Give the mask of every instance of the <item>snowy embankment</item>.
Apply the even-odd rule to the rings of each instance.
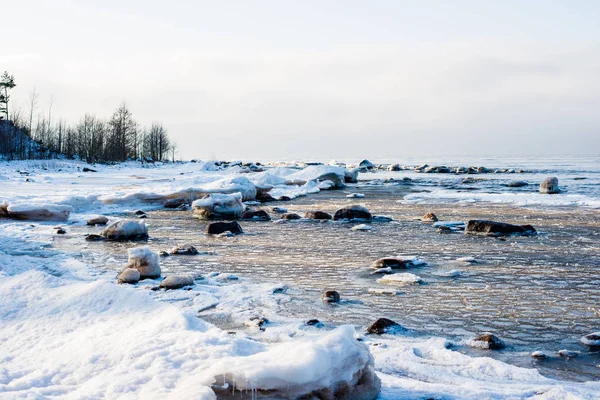
[[[329,398],[345,392],[348,399],[373,399],[381,378],[381,399],[420,399],[429,397],[454,399],[517,398],[561,399],[566,398],[594,398],[600,390],[600,383],[566,383],[544,378],[536,370],[519,368],[488,358],[473,358],[448,349],[443,339],[426,339],[400,335],[362,336],[351,326],[306,327],[303,322],[279,316],[277,307],[281,300],[292,296],[275,290],[267,284],[234,280],[227,274],[210,274],[188,290],[150,291],[160,280],[145,280],[136,285],[117,285],[114,271],[91,269],[81,261],[81,256],[52,249],[53,224],[0,219],[0,399],[35,398],[213,399],[235,390],[293,398],[308,394]],[[62,171],[30,172],[36,182],[25,182],[12,164],[1,167],[0,197],[9,204],[42,205],[50,203],[67,205],[83,215],[104,206],[102,198],[122,198],[138,193],[174,193],[189,186],[190,181],[202,184],[204,189],[219,186],[226,180],[238,185],[242,176],[261,189],[280,190],[335,184],[330,174],[320,182],[306,181],[283,168],[238,176],[232,171],[195,171],[202,166],[191,164],[152,169],[117,167],[99,171],[97,176],[83,175],[67,163]],[[250,313],[261,313],[272,325],[262,333],[260,342],[242,332],[231,335],[198,317],[198,311],[208,309],[237,321],[252,320]],[[61,196],[73,202],[60,202]],[[171,186],[163,191],[162,184]]]

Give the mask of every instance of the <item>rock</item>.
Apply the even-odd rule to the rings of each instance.
[[[158,254],[151,251],[148,246],[142,246],[128,249],[128,256],[129,256],[127,268],[134,268],[140,272],[140,279],[150,278],[152,279],[160,277],[161,271],[159,264]]]
[[[162,257],[166,257],[170,256],[170,253],[166,251],[163,250],[159,252],[159,256]]]
[[[120,241],[131,240],[148,239],[148,231],[144,221],[125,220],[121,220],[112,223],[105,228],[101,234],[107,239]]]
[[[530,236],[535,235],[538,233],[532,225],[514,225],[506,223],[483,220],[470,220],[467,224],[465,231],[465,234],[491,236],[508,236],[513,235]]]
[[[371,266],[372,269],[388,268],[395,269],[405,269],[413,267],[419,264],[412,260],[407,260],[396,258],[382,258],[375,261]]]
[[[311,326],[317,326],[322,325],[320,321],[317,319],[311,319],[307,321],[306,320],[306,325]]]
[[[352,205],[354,206],[346,207],[336,211],[333,218],[335,220],[346,220],[344,219],[350,220],[355,219],[372,220],[372,214],[365,207],[358,205]]]
[[[107,217],[103,216],[98,216],[93,218],[92,218],[87,221],[87,225],[106,225],[108,222],[109,221]]]
[[[64,234],[68,233],[61,227],[58,227],[56,231],[56,234]]]
[[[194,278],[190,275],[185,275],[169,275],[159,284],[159,288],[170,290],[179,289],[186,286],[190,286],[194,285]]]
[[[164,207],[166,208],[175,209],[188,204],[188,201],[184,198],[180,197],[176,197],[178,198],[169,199],[164,203]]]
[[[145,215],[147,214],[144,211],[140,210],[136,210],[134,213],[134,215],[138,216]]]
[[[494,350],[499,350],[505,348],[504,342],[495,335],[490,333],[484,333],[477,336],[477,337],[468,342],[470,346],[483,349]]]
[[[533,351],[530,356],[535,359],[541,360],[550,358],[546,355],[546,354],[540,351]]]
[[[442,225],[443,226],[439,226],[437,232],[441,234],[445,234],[454,232],[454,230],[448,226]]]
[[[285,213],[281,215],[281,219],[286,220],[296,220],[301,219],[301,216],[295,213]]]
[[[139,271],[137,269],[133,268],[126,268],[122,270],[118,276],[118,283],[134,284],[138,282],[139,282],[141,275]]]
[[[596,332],[586,335],[581,338],[581,342],[585,345],[591,347],[600,347],[600,332]]]
[[[5,217],[17,220],[48,221],[67,221],[73,208],[69,206],[57,204],[31,205],[29,204],[9,204],[5,201],[0,203],[0,217],[4,216]]]
[[[348,198],[363,198],[366,196],[362,193],[352,193],[345,196]]]
[[[374,215],[372,221],[373,222],[375,222],[384,223],[393,221],[393,218],[388,216],[386,216]]]
[[[277,199],[280,201],[291,201],[292,199],[290,197],[286,196],[281,196]]]
[[[399,285],[418,285],[424,282],[423,281],[422,278],[417,275],[410,273],[395,273],[390,275],[386,275],[376,280],[377,283]]]
[[[357,169],[345,169],[344,172],[344,182],[347,183],[358,183],[358,178],[359,170]]]
[[[269,322],[268,318],[263,317],[254,316],[249,319],[249,321],[245,322],[245,325],[249,327],[256,327],[263,331],[265,330],[265,327]]]
[[[570,358],[568,359],[576,357],[580,354],[578,353],[580,352],[563,349],[563,350],[558,351],[558,355],[561,357],[568,358]]]
[[[273,212],[283,214],[283,213],[287,213],[289,211],[285,208],[279,207],[273,207],[272,210]]]
[[[332,216],[328,213],[321,211],[310,211],[305,214],[304,218],[310,219],[321,220],[331,220]]]
[[[374,164],[370,162],[371,161],[364,159],[366,160],[361,161],[358,166],[361,171],[366,171],[375,169],[374,168]]]
[[[242,202],[242,194],[238,192],[239,193],[227,194],[222,194],[216,193],[207,195],[201,199],[197,200],[192,203],[193,213],[193,217],[204,219],[214,219],[218,218],[229,219],[236,219],[241,216],[245,208],[244,204]]]
[[[233,234],[239,234],[243,233],[242,229],[238,222],[234,221],[229,222],[217,222],[211,223],[207,226],[206,233],[209,234],[221,234],[225,232],[230,232]]]
[[[276,199],[271,196],[268,192],[271,189],[265,190],[267,189],[258,189],[257,187],[257,191],[256,200],[262,203],[276,201]]]
[[[241,217],[241,219],[246,220],[267,221],[271,220],[271,219],[269,215],[266,211],[262,210],[251,210],[244,212]]]
[[[433,213],[431,212],[427,212],[422,218],[421,216],[421,221],[424,222],[436,222],[438,221],[438,217]]]
[[[399,164],[393,164],[389,166],[388,167],[388,171],[394,172],[402,170]]]
[[[174,255],[195,255],[199,254],[199,251],[193,246],[188,244],[184,244],[184,245],[177,246],[172,248],[169,252],[169,254]]]
[[[554,177],[550,177],[545,179],[540,183],[539,192],[543,194],[555,194],[560,193],[560,190],[558,184],[558,178]]]
[[[104,236],[96,234],[87,234],[85,238],[86,241],[101,241],[106,239]]]
[[[85,172],[97,172],[96,170],[88,168],[89,167],[84,167],[82,171]]]
[[[337,291],[333,290],[328,290],[323,293],[322,298],[323,302],[336,303],[340,301],[340,295]]]
[[[507,187],[521,187],[528,186],[528,183],[524,181],[520,181],[516,180],[517,181],[511,181],[506,184]]]
[[[379,318],[367,328],[367,333],[372,334],[376,334],[380,335],[385,333],[389,330],[394,330],[401,329],[401,326],[397,323],[389,319],[385,318]]]

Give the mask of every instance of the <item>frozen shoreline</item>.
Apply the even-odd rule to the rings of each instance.
[[[0,398],[36,394],[49,397],[67,397],[104,396],[129,398],[190,397],[211,398],[210,388],[198,384],[208,377],[202,375],[208,366],[227,357],[240,357],[271,351],[263,357],[281,358],[277,345],[268,343],[324,340],[323,351],[354,335],[350,330],[334,331],[301,328],[302,322],[273,318],[273,329],[267,329],[260,343],[250,337],[234,337],[196,317],[192,310],[209,305],[213,296],[231,299],[229,308],[234,315],[256,300],[265,303],[265,309],[276,310],[277,298],[271,287],[251,282],[235,284],[197,284],[191,292],[161,292],[154,297],[142,284],[137,288],[116,285],[113,273],[92,270],[77,259],[77,255],[54,251],[50,248],[53,224],[36,224],[40,229],[31,228],[29,223],[2,220],[0,234],[0,318],[3,323],[0,333],[3,345],[9,352],[2,355],[0,373]],[[369,338],[365,340],[375,358],[375,367],[383,383],[381,399],[435,397],[480,399],[489,397],[500,398],[528,397],[558,399],[569,395],[592,399],[600,389],[597,383],[561,382],[542,377],[536,370],[519,368],[488,358],[470,357],[445,348],[445,340],[440,338],[425,339],[408,337]],[[290,372],[296,364],[316,371],[324,359],[335,360],[335,353],[321,353],[318,357],[304,361],[288,360]],[[13,193],[22,200],[38,198],[54,186],[50,184],[28,192],[2,192],[0,196],[13,200]],[[274,372],[251,365],[241,373],[259,380]],[[119,183],[124,187],[131,185],[139,192],[136,176]],[[334,368],[316,373],[315,379],[334,376]],[[77,218],[90,214],[83,200],[76,214]],[[361,355],[361,348],[344,347],[338,356],[354,351]],[[236,301],[236,293],[257,293],[242,301]],[[54,177],[53,181],[68,185],[68,179]],[[155,177],[152,185],[160,185],[165,177]],[[76,191],[81,192],[93,190],[87,187]],[[248,314],[240,313],[238,318],[247,318]],[[125,195],[131,189],[121,188]],[[42,369],[30,365],[44,365]],[[102,195],[113,191],[112,187]]]

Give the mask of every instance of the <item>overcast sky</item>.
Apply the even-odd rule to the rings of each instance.
[[[40,94],[38,111],[46,113],[49,102],[53,97],[53,116],[74,122],[87,112],[106,118],[124,100],[141,124],[161,121],[178,143],[182,158],[307,159],[398,156],[408,154],[475,154],[486,155],[568,153],[599,153],[600,143],[600,1],[349,1],[275,1],[27,0],[6,0],[1,5],[3,33],[0,55],[0,73],[5,69],[15,76],[14,104],[27,111],[27,98],[34,87]]]

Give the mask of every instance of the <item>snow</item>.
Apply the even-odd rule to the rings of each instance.
[[[140,279],[149,278],[155,278],[160,277],[161,271],[159,264],[159,257],[157,253],[152,252],[148,246],[143,246],[139,247],[128,249],[128,261],[127,268],[137,269],[140,273]]]
[[[29,204],[9,203],[5,201],[0,205],[0,216],[4,215],[9,218],[21,220],[44,221],[67,221],[71,212],[73,211],[73,208],[67,205],[49,204]]]
[[[582,343],[588,346],[600,346],[600,332],[595,332],[588,335],[582,337],[581,340]]]
[[[112,223],[103,230],[101,234],[107,238],[107,239],[114,240],[143,239],[148,237],[148,230],[144,221],[134,220],[120,220]]]
[[[371,226],[367,224],[361,224],[354,226],[350,229],[353,231],[374,231],[374,228]]]

